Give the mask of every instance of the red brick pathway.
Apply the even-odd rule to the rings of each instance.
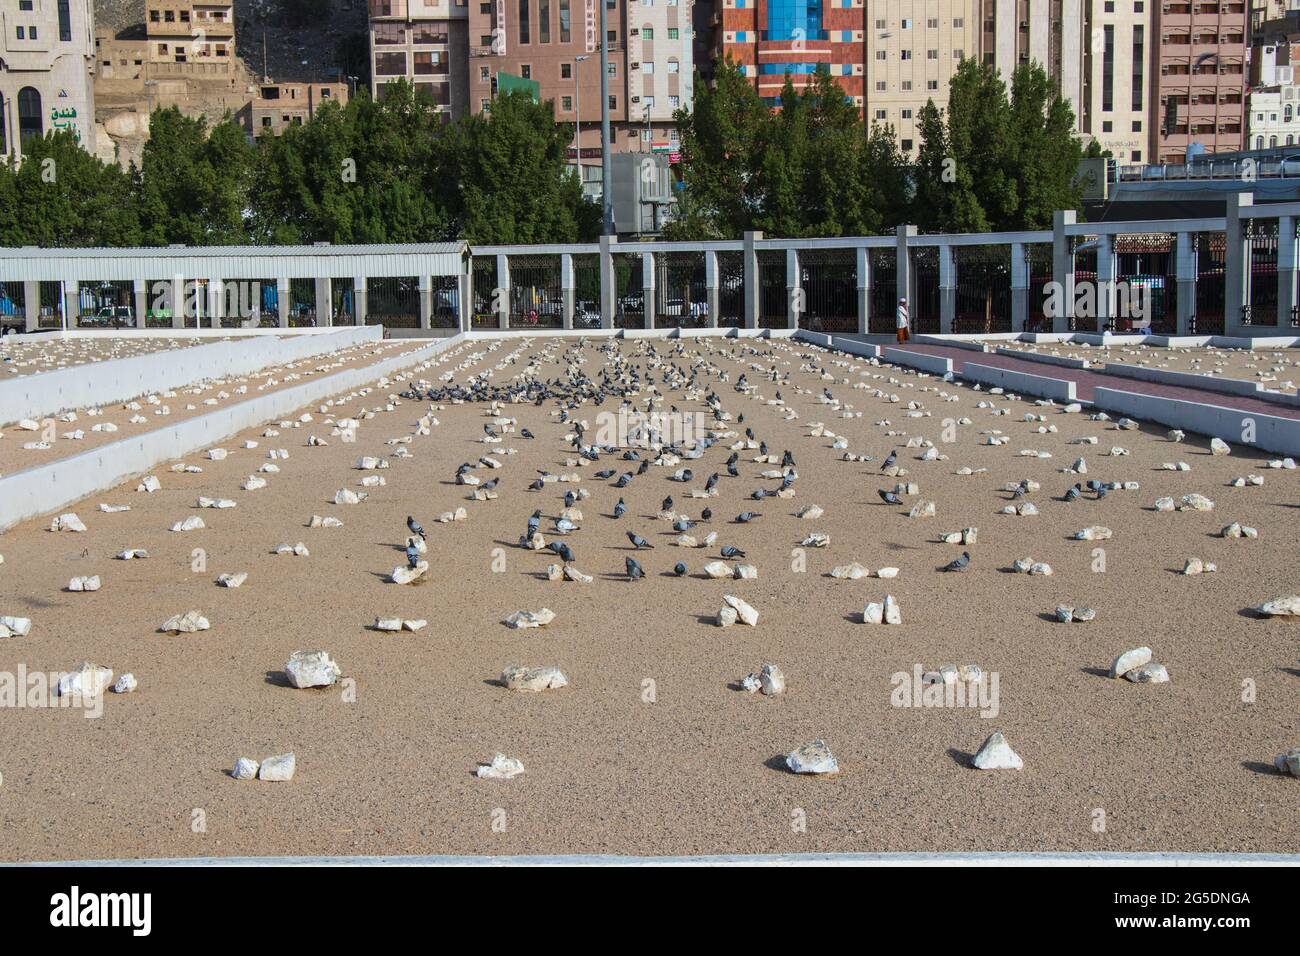
[[[1081,401],[1092,401],[1096,386],[1241,410],[1252,413],[1300,420],[1300,407],[1292,406],[1202,389],[1149,382],[1105,374],[1091,369],[1077,369],[992,353],[982,353],[951,346],[910,343],[900,347],[904,350],[934,355],[952,359],[954,373],[959,374],[968,362],[1076,382],[1076,394]]]

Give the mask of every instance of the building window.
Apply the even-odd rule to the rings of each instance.
[[[527,64],[523,64],[521,67],[521,77],[524,79],[531,79],[531,65]]]
[[[609,76],[613,77],[617,76],[617,64],[614,62],[609,62],[607,68],[607,72]]]
[[[608,96],[609,104],[609,108],[612,112],[617,110],[617,96],[613,95]]]
[[[490,71],[489,67],[483,66],[480,69],[480,82],[488,82],[490,79]]]
[[[565,95],[561,99],[561,107],[563,112],[571,112],[573,108],[573,97]]]
[[[913,148],[913,139],[903,139],[901,142],[901,148],[904,153],[910,153]]]
[[[59,39],[63,42],[70,42],[72,39],[72,33],[70,7],[70,0],[58,0],[57,6],[59,25]]]
[[[375,74],[383,76],[405,76],[407,72],[407,60],[405,52],[376,52],[375,57]]]
[[[539,0],[539,38],[541,43],[548,44],[551,42],[551,15],[550,0]]]
[[[406,41],[406,28],[404,23],[378,21],[374,22],[374,45],[404,45]]]
[[[654,96],[644,96],[642,99],[643,105],[647,111],[653,108],[655,103]]]
[[[1143,96],[1145,48],[1145,31],[1143,25],[1135,25],[1133,34],[1132,55],[1132,110],[1139,113],[1144,109]],[[1135,4],[1135,8],[1141,5]]]
[[[530,0],[519,0],[518,9],[518,17],[519,21],[518,34],[520,44],[530,44]]]
[[[654,41],[654,29],[648,26],[643,26],[641,33],[641,38],[645,41]]]
[[[674,110],[677,110],[680,106],[680,97],[676,95],[671,95],[668,97],[669,103],[669,107]]]
[[[19,12],[29,12],[33,11],[33,0],[19,0]]]
[[[572,63],[566,62],[560,64],[560,78],[563,80],[567,80],[572,78]]]
[[[40,92],[31,87],[25,87],[18,92],[19,133],[19,143],[21,147],[25,147],[29,140],[34,138],[39,139],[43,134],[43,122]]]
[[[674,59],[669,59],[667,63],[667,70],[668,74],[673,75],[678,74],[680,70],[680,64],[678,60]]]
[[[560,43],[567,43],[571,42],[571,21],[570,0],[559,0],[559,17],[560,39]]]
[[[641,65],[641,72],[646,75],[653,75],[655,71],[655,66],[654,61],[643,61]]]
[[[1103,73],[1102,82],[1102,103],[1101,108],[1103,112],[1111,112],[1113,108],[1115,49],[1114,25],[1105,25],[1104,29]]]

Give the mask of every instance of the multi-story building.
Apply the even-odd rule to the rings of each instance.
[[[673,151],[676,147],[676,126],[673,115],[680,107],[691,105],[694,68],[693,29],[691,21],[691,0],[642,0],[637,4],[629,0],[627,7],[628,29],[625,42],[628,62],[627,85],[630,124],[641,124],[639,151]],[[625,149],[630,137],[624,134]],[[539,9],[547,4],[538,2]]]
[[[865,53],[864,114],[869,122],[893,125],[903,152],[913,156],[920,145],[917,123],[921,110],[930,99],[942,108],[947,104],[949,83],[961,61],[978,55],[979,33],[973,4],[967,0],[940,3],[935,0],[899,0],[890,4],[875,4],[867,15]]]
[[[382,98],[384,85],[402,77],[413,84],[417,92],[426,93],[437,106],[445,122],[465,112],[468,106],[466,67],[468,52],[468,0],[369,0],[372,95]]]
[[[196,3],[183,0],[147,0],[146,11],[147,60],[154,76],[224,75],[230,72],[235,58],[234,3],[224,2]]]
[[[10,0],[0,11],[0,152],[6,158],[20,156],[29,140],[60,129],[71,129],[86,149],[94,151],[94,104],[92,84],[93,60],[93,13],[91,0]]]
[[[715,55],[727,57],[742,67],[765,102],[775,107],[788,74],[796,90],[807,86],[818,69],[824,66],[869,122],[893,125],[903,150],[913,154],[920,144],[916,126],[922,108],[929,99],[946,104],[950,79],[961,61],[978,53],[979,29],[973,0],[897,0],[888,4],[866,4],[858,0],[723,0],[714,21],[717,39]]]
[[[1192,142],[1209,153],[1239,151],[1244,145],[1244,115],[1247,74],[1246,65],[1248,14],[1246,0],[1163,0],[1155,17],[1159,45],[1155,55],[1152,160],[1161,163],[1182,163]]]
[[[1246,140],[1246,148],[1258,150],[1292,146],[1300,142],[1300,86],[1288,84],[1268,90],[1256,90],[1250,93],[1248,103],[1249,131]]]
[[[1016,69],[1023,64],[1035,62],[1043,67],[1074,110],[1077,126],[1081,128],[1085,107],[1083,75],[1085,47],[1084,0],[977,0],[982,14],[980,51],[983,62],[993,65],[1008,82]],[[1163,0],[1108,0],[1106,6],[1140,6],[1159,3]]]
[[[344,83],[312,83],[302,82],[264,83],[258,85],[253,96],[238,116],[248,134],[254,137],[268,132],[277,136],[290,126],[299,125],[310,120],[321,106],[334,101],[344,106],[348,100],[348,85]]]
[[[1121,164],[1140,164],[1150,161],[1151,115],[1153,15],[1152,4],[1141,0],[1088,0],[1086,15],[1083,106],[1080,128],[1082,133],[1096,141]]]

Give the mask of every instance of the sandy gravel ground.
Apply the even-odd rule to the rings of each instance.
[[[1073,343],[1055,345],[1026,343],[988,342],[989,345],[1024,352],[1087,360],[1096,367],[1108,363],[1137,365],[1171,371],[1194,372],[1228,378],[1236,378],[1262,382],[1268,389],[1295,392],[1300,381],[1300,349],[1282,349],[1256,350],[1205,348],[1162,348],[1151,346],[1091,346]]]
[[[1156,427],[1136,431],[791,343],[714,341],[653,346],[684,370],[699,361],[701,380],[777,455],[788,448],[797,460],[796,499],[749,500],[752,490],[776,486],[744,450],[736,479],[725,477],[726,441],[708,451],[685,486],[655,466],[620,492],[593,472],[626,466],[610,457],[574,470],[552,403],[505,409],[537,437],[484,445],[485,408],[466,404],[433,409],[437,423],[385,471],[357,471],[359,455],[390,455],[430,407],[407,400],[362,422],[355,444],[329,437],[327,418],[383,408],[398,384],[351,397],[270,439],[253,429],[199,475],[160,473],[164,489],[148,496],[123,487],[99,497],[130,502],[131,512],[107,516],[81,505],[88,533],[52,533],[35,520],[0,537],[0,613],[31,616],[31,636],[0,641],[0,670],[66,670],[86,658],[139,678],[135,695],[107,695],[99,720],[70,710],[12,709],[0,738],[0,856],[11,859],[268,854],[903,851],[1292,851],[1300,838],[1300,782],[1273,771],[1273,756],[1300,744],[1300,659],[1296,621],[1258,619],[1246,609],[1297,589],[1298,472],[1267,469],[1267,458],[1248,449],[1212,458],[1203,439],[1172,445]],[[541,507],[546,535],[571,483],[527,491],[538,470],[583,473],[582,529],[566,538],[592,584],[547,581],[546,557],[517,547],[528,514]],[[891,674],[971,662],[999,675],[998,711],[892,706]],[[542,376],[560,375],[565,346],[535,341],[463,345],[419,377],[487,373],[504,384],[546,347]],[[760,570],[757,581],[712,581],[699,574],[717,550],[682,550],[656,512],[670,493],[678,510],[700,517]],[[291,689],[280,673],[291,651],[326,648],[355,683],[326,690]],[[432,573],[424,585],[387,584],[386,574],[401,561],[408,513],[428,529]],[[1170,684],[1138,685],[1105,676],[1115,654],[1145,643],[1169,670]],[[571,686],[534,695],[507,691],[495,680],[510,663],[559,665]],[[1139,482],[1142,488],[1066,504],[1058,498],[1078,478],[1058,472],[1082,453],[1092,478]],[[295,751],[298,771],[287,785],[230,778],[233,760]],[[487,451],[501,458],[499,500],[475,503],[452,476]],[[842,767],[835,777],[794,776],[784,768],[784,754],[821,736]],[[1020,772],[976,772],[968,760],[992,730],[1001,729],[1026,765]],[[876,496],[897,480],[917,482],[938,516],[914,519]],[[881,457],[897,447],[906,478],[880,478],[880,462],[846,462],[813,422],[846,436],[850,452]],[[737,682],[768,660],[783,668],[790,689],[776,699],[745,693]],[[739,594],[761,612],[757,628],[714,626],[722,593]],[[1006,481],[1037,479],[1037,517],[1003,517]],[[970,571],[936,572],[963,549],[935,542],[938,532],[978,526]],[[829,569],[851,561],[900,568],[897,580],[835,581]],[[499,751],[523,761],[527,772],[511,781],[477,780],[473,771]],[[200,608],[213,629],[185,637],[156,633],[166,617]],[[291,455],[264,490],[241,492],[243,478],[281,446]],[[1197,492],[1217,502],[1213,512],[1155,513],[1155,499]],[[864,602],[898,597],[902,626],[860,624]],[[649,538],[644,581],[625,580],[628,529]],[[514,631],[501,623],[512,611],[545,607],[557,614],[546,629]],[[430,621],[419,633],[379,634],[367,626],[387,614]],[[1096,607],[1095,622],[1063,625],[1048,620],[1058,602]],[[1007,570],[1024,555],[1053,565],[1052,577],[1028,577]],[[1223,540],[1217,532],[1233,520],[1259,527],[1259,540]],[[929,437],[948,460],[921,462],[907,436]],[[1217,573],[1192,578],[1177,573],[1192,555],[1218,563]],[[716,499],[687,499],[712,470],[723,472]],[[1073,532],[1095,524],[1114,529],[1109,542],[1071,541]],[[101,592],[66,593],[69,578],[100,573]],[[647,373],[649,344],[612,344]],[[236,498],[233,510],[194,510],[197,495]],[[582,369],[596,377],[609,356],[588,343]],[[342,487],[371,492],[358,506],[330,503]],[[171,534],[170,523],[197,513],[207,529]],[[664,386],[667,403],[692,412],[704,405]],[[311,514],[339,516],[343,529],[307,529]],[[248,571],[240,590],[218,588],[217,574]],[[275,545],[302,541],[310,557],[272,555]],[[1003,447],[976,444],[989,428],[1013,436]],[[149,560],[111,560],[124,547],[149,548]],[[798,549],[813,530],[830,534],[829,547]],[[460,505],[469,520],[439,525],[435,516]],[[793,516],[814,502],[826,511],[816,522]],[[1263,486],[1229,487],[1244,474],[1264,475]],[[942,422],[972,418],[944,443]],[[825,387],[854,417],[820,402]],[[358,480],[378,473],[387,485],[362,490]],[[193,548],[206,551],[206,570],[192,571]],[[620,494],[630,509],[620,521],[609,516]],[[731,522],[744,509],[764,515],[747,525]],[[677,559],[691,566],[685,579],[667,573]],[[1039,435],[1031,410],[1059,431]],[[1021,449],[1049,450],[1051,459],[1017,457]],[[575,411],[595,428],[597,408]],[[734,390],[743,372],[756,391]],[[1190,472],[1160,470],[1183,459]]]
[[[50,334],[37,340],[17,341],[8,336],[0,337],[0,380],[15,377],[23,377],[92,363],[132,357],[228,340],[229,337],[156,337],[106,333],[101,337],[79,337],[64,339],[57,334]]]
[[[90,409],[81,408],[65,412],[53,419],[55,441],[47,442],[44,428],[35,432],[24,430],[13,424],[0,431],[0,474],[10,473],[80,453],[96,447],[212,411],[221,406],[302,383],[309,376],[332,373],[355,365],[369,365],[424,346],[427,342],[389,341],[351,346],[328,354],[263,368],[246,376],[205,380],[186,387],[162,391],[127,402]],[[27,448],[28,444],[48,443],[49,448]]]

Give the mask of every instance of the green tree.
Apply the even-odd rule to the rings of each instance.
[[[594,238],[599,232],[599,209],[584,199],[580,184],[567,162],[567,151],[573,135],[572,126],[555,123],[553,102],[536,103],[525,91],[513,91],[496,97],[487,113],[465,115],[452,124],[440,141],[438,171],[440,189],[457,235],[471,243],[552,243]]]
[[[82,149],[73,131],[63,130],[26,142],[20,166],[0,174],[0,205],[8,210],[0,214],[0,245],[11,246],[27,245],[80,247],[139,245],[140,228],[133,200],[131,176],[115,164],[103,162]]]
[[[209,129],[205,119],[184,117],[176,107],[154,110],[150,120],[150,137],[144,148],[138,187],[144,241],[148,244],[224,245],[245,242],[247,234],[246,214],[249,182],[255,151],[248,143],[242,127],[229,118]]]
[[[681,207],[682,218],[668,226],[666,236],[682,239],[711,239],[736,238],[753,225],[756,210],[755,181],[761,156],[764,129],[771,118],[769,110],[738,66],[727,59],[716,64],[714,81],[709,85],[695,77],[694,104],[675,113],[681,147],[684,200]]]

